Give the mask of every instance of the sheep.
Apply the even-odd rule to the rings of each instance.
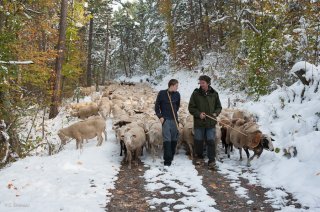
[[[97,103],[91,102],[83,102],[79,103],[74,103],[70,104],[67,108],[71,108],[72,111],[77,111],[82,107],[90,105],[94,105]]]
[[[111,112],[111,102],[107,101],[101,101],[99,105],[99,111],[100,111],[103,118],[105,119],[110,116]]]
[[[113,128],[115,131],[116,138],[120,144],[120,156],[123,156],[123,150],[126,158],[127,156],[127,150],[124,143],[124,133],[130,129],[130,127],[134,127],[136,125],[132,124],[134,123],[124,122],[119,123],[118,122],[116,127],[115,124]]]
[[[245,111],[235,110],[233,114],[232,119],[243,119],[247,122],[253,121],[255,120],[252,114],[249,113]]]
[[[131,128],[127,131],[125,132],[124,137],[124,141],[127,151],[127,156],[126,160],[128,161],[128,168],[131,169],[132,154],[134,154],[137,158],[139,154],[141,154],[142,149],[146,142],[146,136],[143,128],[138,126],[135,127]]]
[[[245,123],[245,119],[237,119],[232,121],[235,123],[234,127],[236,130],[230,128],[230,141],[235,147],[239,149],[240,156],[240,160],[242,160],[242,147],[245,151],[247,156],[247,165],[250,166],[250,161],[254,159],[256,156],[259,158],[264,149],[271,150],[269,151],[274,151],[274,150],[271,139],[267,136],[265,135],[261,132],[256,124],[252,122]],[[249,159],[250,154],[249,153],[249,149],[254,151],[254,155],[250,158]],[[228,148],[228,157],[230,156],[230,152]]]
[[[183,130],[184,126],[180,123],[179,122],[179,127],[178,129],[179,133],[178,142],[176,148],[176,154],[178,154],[179,149],[183,144]]]
[[[218,148],[217,150],[218,142],[222,141],[221,140],[222,135],[221,126],[217,123],[215,127],[215,143],[214,141],[215,149],[215,155],[217,160],[219,160],[218,153]]]
[[[60,139],[62,144],[65,145],[68,138],[76,139],[76,148],[78,149],[82,149],[83,141],[83,139],[91,139],[97,137],[98,141],[97,146],[101,146],[103,141],[102,132],[105,136],[105,140],[107,140],[106,125],[106,123],[104,119],[98,116],[96,116],[73,124],[65,128],[63,128],[58,131],[58,135]]]
[[[92,87],[80,87],[80,94],[84,96],[88,96],[96,90],[95,86],[90,86]]]
[[[153,161],[154,162],[155,160],[155,155],[157,151],[157,150],[162,149],[163,144],[162,131],[162,126],[160,122],[159,121],[155,121],[149,124],[151,125],[146,128],[148,128],[146,133],[148,138],[147,140],[148,144],[149,145],[147,145],[152,155]]]
[[[99,101],[101,97],[99,93],[95,92],[91,94],[91,101],[94,102],[99,102]]]
[[[114,118],[118,117],[125,114],[127,115],[127,113],[117,105],[114,105],[112,109],[112,113]]]
[[[230,150],[233,151],[233,147],[232,143],[227,143],[226,141],[229,136],[228,130],[228,126],[231,126],[231,122],[228,118],[224,117],[225,118],[220,118],[219,120],[219,124],[221,132],[221,140],[223,148],[225,148],[225,154],[227,154],[227,150],[228,150],[230,144]]]
[[[194,134],[193,123],[193,119],[189,118],[193,116],[188,116],[187,120],[188,120],[183,128],[182,136],[183,138],[183,142],[187,145],[189,149],[190,155],[191,160],[193,160],[194,155],[193,151],[194,141]]]
[[[79,108],[78,111],[76,111],[70,114],[73,116],[77,117],[81,119],[84,119],[90,117],[90,116],[99,115],[99,107],[95,104],[89,104],[91,105],[87,105]]]

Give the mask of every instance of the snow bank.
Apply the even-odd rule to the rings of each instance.
[[[22,159],[1,170],[0,179],[0,211],[63,211],[104,211],[104,208],[111,198],[110,195],[106,197],[108,189],[113,189],[115,180],[120,167],[119,149],[112,128],[112,123],[108,120],[108,141],[103,143],[101,147],[96,147],[97,139],[91,139],[88,143],[84,144],[84,149],[82,153],[75,149],[75,141],[71,142],[65,146],[65,150],[56,155],[43,157],[34,156]],[[56,120],[55,125],[51,125],[54,134],[57,128],[61,127],[61,123]]]
[[[303,85],[300,81],[296,82],[292,86],[280,88],[269,95],[261,98],[260,102],[249,102],[242,105],[241,107],[256,114],[259,118],[259,123],[263,131],[270,134],[274,134],[275,146],[281,149],[280,153],[264,152],[259,160],[255,160],[252,164],[257,173],[262,185],[271,188],[275,188],[280,187],[291,193],[303,205],[309,207],[312,211],[320,210],[320,144],[319,140],[320,136],[320,94],[317,88],[319,80],[320,68],[306,62],[299,62],[293,66],[291,73],[301,69],[306,70],[306,79],[314,82],[308,86]],[[289,159],[283,156],[283,148],[287,148],[294,145],[297,149],[297,157]]]

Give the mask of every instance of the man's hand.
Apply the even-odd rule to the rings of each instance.
[[[164,118],[162,116],[160,119],[161,124],[165,123],[164,122]]]
[[[206,117],[206,115],[203,111],[200,115],[200,119],[205,119]]]

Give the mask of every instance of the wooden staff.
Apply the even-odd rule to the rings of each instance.
[[[242,132],[234,128],[227,124],[223,123],[219,121],[215,118],[206,114],[205,115],[205,116],[213,120],[217,121],[217,122],[227,126],[228,127],[229,127],[234,130],[240,133],[245,136],[249,136],[246,134],[245,134]]]

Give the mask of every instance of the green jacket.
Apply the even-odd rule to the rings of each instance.
[[[206,94],[203,89],[199,88],[195,89],[191,96],[188,107],[189,112],[193,115],[194,119],[194,127],[197,128],[214,128],[216,124],[216,121],[206,117],[206,119],[200,119],[200,113],[203,112],[207,114],[216,118],[213,114],[215,113],[217,117],[221,112],[222,108],[218,93],[210,86]]]

